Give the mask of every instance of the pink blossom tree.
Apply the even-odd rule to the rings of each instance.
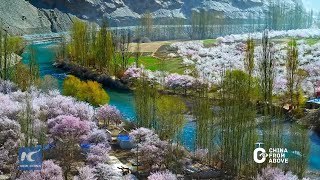
[[[141,68],[131,67],[129,68],[125,71],[123,76],[122,79],[123,81],[127,82],[133,79],[135,79],[140,78],[143,73],[143,70]]]
[[[307,64],[309,65],[304,66],[304,70],[306,70],[306,73],[307,71],[309,77],[306,79],[308,80],[312,83],[313,89],[313,95],[316,96],[317,94],[317,92],[316,91],[319,86],[320,78],[320,63],[318,60],[318,62]]]
[[[5,172],[1,172],[4,170],[5,166],[9,160],[9,151],[3,147],[1,147],[0,150],[0,174],[2,174]]]
[[[88,164],[92,167],[93,167],[100,163],[105,163],[109,158],[108,153],[110,150],[110,146],[101,143],[96,145],[91,146],[87,155],[87,156],[86,160]]]
[[[102,121],[103,121],[104,125],[104,126],[109,125],[110,121],[112,123],[118,124],[121,123],[122,119],[123,119],[121,114],[119,110],[114,106],[109,105],[105,105],[101,107],[100,107],[97,112],[97,118]]]
[[[95,171],[94,173],[96,174],[97,180],[121,180],[122,178],[122,174],[113,167],[111,165],[105,164],[99,164],[95,167]]]
[[[18,90],[18,88],[15,84],[10,81],[6,80],[1,80],[0,78],[0,93],[8,94],[12,92],[14,92]]]
[[[11,120],[6,117],[0,117],[0,167],[0,171],[13,171],[14,166],[17,160],[18,148],[19,150],[21,134],[20,125],[15,121]]]
[[[271,167],[269,166],[263,169],[262,170],[261,174],[258,174],[257,176],[257,180],[299,180],[299,178],[295,175],[292,174],[292,172],[285,172],[278,168],[274,167]],[[305,177],[304,180],[307,180]]]
[[[16,101],[15,100],[12,96],[8,95],[5,95],[0,93],[0,117],[8,117],[10,119],[18,119],[18,116],[22,109],[22,107],[20,103]]]
[[[82,120],[87,120],[91,121],[94,113],[94,111],[93,107],[89,105],[90,104],[84,102],[80,102],[74,99],[74,98],[63,96],[57,93],[52,92],[48,95],[45,95],[42,99],[45,103],[40,104],[40,108],[43,112],[47,119],[54,118],[60,115],[69,115],[77,117],[81,119]]]
[[[136,155],[137,159],[137,162],[141,162],[147,169],[148,167],[150,171],[153,170],[153,167],[160,167],[164,162],[168,147],[168,143],[165,141],[161,141],[158,136],[158,135],[153,132],[152,130],[145,128],[140,128],[130,132],[129,135],[132,141],[136,144],[136,148],[132,150]]]
[[[196,79],[194,77],[186,75],[180,75],[176,73],[168,75],[165,79],[165,86],[174,90],[179,89],[183,89],[186,94],[186,90],[193,87],[196,82]]]
[[[164,164],[167,151],[168,147],[168,143],[166,141],[162,141],[159,139],[156,141],[152,141],[146,142],[142,144],[137,144],[138,148],[133,150],[140,158],[140,162],[147,168],[151,171],[155,169],[158,169]]]
[[[58,116],[57,118],[51,119],[48,122],[49,132],[51,137],[54,141],[56,145],[57,153],[58,157],[62,162],[64,172],[64,176],[67,177],[69,172],[70,172],[72,163],[75,161],[77,155],[80,155],[80,149],[78,144],[86,139],[90,131],[90,123],[87,121],[82,121],[78,118],[73,116]]]
[[[152,173],[149,177],[148,175],[148,180],[177,180],[177,176],[171,172],[167,170],[165,171]]]
[[[63,180],[62,172],[62,168],[51,160],[47,160],[43,162],[41,171],[37,171],[23,172],[19,178],[17,179],[20,180]]]
[[[151,141],[158,140],[159,138],[157,134],[156,134],[151,130],[147,128],[142,127],[131,131],[129,134],[131,140],[136,144],[143,143]]]
[[[49,131],[51,135],[54,139],[60,139],[66,141],[70,140],[73,142],[80,142],[89,134],[90,130],[90,123],[87,121],[82,121],[78,118],[73,116],[58,116],[57,118],[51,119],[48,122],[48,126],[50,125],[51,126],[49,130]]]
[[[73,180],[97,180],[97,178],[96,178],[94,173],[95,169],[88,166],[85,166],[78,169],[79,174],[76,176],[75,176]]]
[[[97,144],[102,143],[106,145],[109,145],[109,141],[110,143],[112,139],[111,134],[107,133],[105,130],[99,129],[93,129],[91,133],[88,135],[88,139],[87,141],[92,144],[93,142],[93,144]]]

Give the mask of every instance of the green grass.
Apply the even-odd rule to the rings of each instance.
[[[215,39],[205,39],[207,40],[203,40],[203,43],[205,47],[207,47],[211,46],[217,42],[217,40]]]
[[[175,73],[184,74],[184,71],[187,69],[191,69],[192,71],[194,67],[185,67],[182,63],[182,59],[180,58],[175,58],[171,59],[166,59],[164,63],[163,68],[164,71],[168,71],[170,73]],[[161,60],[158,59],[154,57],[148,56],[141,56],[139,59],[139,64],[143,65],[145,69],[148,69],[152,71],[156,71],[161,69]],[[129,60],[129,64],[133,64],[135,62],[135,58],[133,57],[132,56]]]
[[[318,38],[297,38],[296,41],[300,40],[304,40],[306,43],[307,44],[311,46],[316,44],[320,42],[320,39]],[[284,39],[280,39],[278,40],[283,40],[283,42],[289,41],[288,42],[289,46],[290,44],[290,43],[292,39],[293,38],[282,38]]]
[[[150,56],[141,56],[139,59],[139,64],[142,64],[145,68],[153,71],[158,70],[158,69],[157,65],[161,62],[158,59]],[[131,57],[129,60],[129,64],[133,64],[135,61],[135,57]]]
[[[316,38],[309,38],[305,39],[306,43],[311,46],[312,45],[313,45],[319,42],[320,40],[320,39]]]

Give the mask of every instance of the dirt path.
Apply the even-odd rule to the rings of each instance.
[[[141,43],[140,46],[140,50],[141,52],[145,52],[152,53],[152,56],[154,56],[154,54],[161,46],[171,44],[175,42],[180,42],[178,41],[155,41],[157,42],[145,43]],[[130,46],[130,51],[132,52],[136,51],[137,43],[131,43]]]

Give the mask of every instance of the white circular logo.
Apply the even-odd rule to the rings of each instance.
[[[253,158],[256,163],[260,164],[265,162],[266,161],[267,153],[266,155],[266,150],[263,148],[259,148],[261,147],[257,148],[256,148],[253,153]]]

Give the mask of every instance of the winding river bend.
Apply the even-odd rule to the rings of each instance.
[[[41,77],[47,75],[51,75],[58,79],[60,89],[62,88],[62,84],[67,72],[65,72],[57,68],[52,65],[54,61],[55,57],[54,46],[56,45],[53,43],[44,43],[40,44],[33,45],[37,55],[36,59],[40,67],[40,73]],[[114,90],[110,89],[106,89],[110,97],[110,104],[116,106],[127,119],[134,119],[135,117],[134,99],[132,93],[128,93],[118,92]],[[309,134],[310,145],[309,164],[309,170],[314,171],[320,171],[320,137],[314,132],[310,131]],[[188,149],[193,149],[195,140],[195,122],[188,122],[185,127],[182,136],[182,140]],[[26,48],[23,54],[23,62],[28,64],[29,59],[29,55],[28,48]]]

